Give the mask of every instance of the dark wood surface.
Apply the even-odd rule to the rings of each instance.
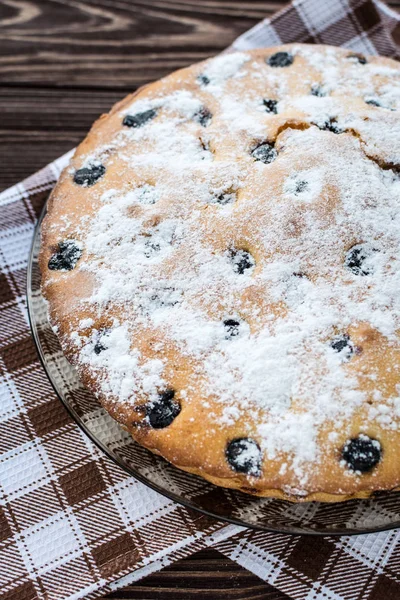
[[[130,91],[173,70],[217,53],[227,46],[241,33],[286,4],[279,0],[91,0],[0,0],[0,191],[29,175],[76,145],[100,113],[108,111],[111,105]],[[286,596],[213,550],[204,550],[144,579],[134,585],[112,594],[107,598],[141,600],[286,600]],[[388,3],[400,11],[400,0]],[[400,43],[400,32],[396,37]]]
[[[169,567],[142,580],[134,585],[109,595],[103,600],[120,600],[124,599],[135,600],[290,600],[288,597],[249,572],[223,556],[214,550],[204,550],[186,559],[177,562]]]

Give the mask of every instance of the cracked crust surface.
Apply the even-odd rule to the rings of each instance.
[[[254,494],[294,500],[339,501],[399,487],[400,415],[398,260],[399,235],[400,69],[396,61],[372,56],[365,62],[347,50],[318,46],[295,45],[223,56],[177,72],[129,96],[98,120],[78,149],[51,196],[42,229],[41,268],[43,293],[49,304],[50,318],[66,355],[84,382],[110,413],[140,443],[183,469],[221,485]],[[379,461],[363,472],[343,460],[345,445],[361,435],[379,445]],[[246,446],[235,468],[228,460],[230,443],[235,440],[254,440],[254,446]],[[294,57],[285,67],[267,64],[278,52]],[[89,177],[100,164],[105,169],[93,184]],[[72,256],[59,245],[67,240],[74,244]],[[78,258],[71,269],[62,268],[73,256]],[[171,404],[180,408],[170,421]]]

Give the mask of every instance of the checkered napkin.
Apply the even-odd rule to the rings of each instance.
[[[71,154],[54,162],[38,173],[0,195],[0,597],[9,600],[62,600],[98,596],[128,584],[180,558],[206,546],[213,546],[293,599],[362,600],[398,600],[400,596],[400,533],[395,531],[363,536],[335,538],[312,538],[254,532],[218,522],[188,510],[161,496],[129,476],[112,462],[84,435],[59,402],[41,367],[29,330],[25,299],[27,261],[35,222],[50,191]],[[398,50],[391,35],[399,17],[378,0],[297,0],[271,19],[264,21],[237,39],[228,51],[275,45],[294,41],[340,45],[360,52],[398,57]]]

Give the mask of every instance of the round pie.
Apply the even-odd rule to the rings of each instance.
[[[400,66],[391,59],[363,56],[349,50],[323,46],[291,45],[221,56],[183,69],[130,95],[95,123],[52,192],[42,230],[41,265],[43,293],[49,305],[50,320],[66,355],[83,381],[107,410],[141,444],[177,466],[219,485],[258,495],[293,500],[340,501],[400,487]]]

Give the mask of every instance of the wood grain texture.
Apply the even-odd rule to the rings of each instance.
[[[281,6],[283,2],[262,0],[218,2],[211,0],[75,0],[42,0],[38,1],[2,0],[0,17],[2,21],[1,32],[0,82],[17,85],[23,80],[26,84],[107,87],[111,89],[133,87],[158,78],[173,70],[215,54],[231,43],[235,37]]]
[[[126,93],[145,83],[163,76],[174,70],[217,53],[230,44],[236,37],[286,4],[279,0],[0,0],[0,190],[19,181],[78,144],[96,118]],[[286,596],[213,550],[205,550],[150,576],[134,585],[109,595],[109,600],[289,600]],[[400,0],[394,0],[388,4],[400,11]],[[395,37],[400,44],[400,30]]]
[[[200,552],[142,580],[134,585],[108,595],[107,600],[214,600],[290,600],[288,596],[282,593],[231,561],[213,550],[208,550]]]

